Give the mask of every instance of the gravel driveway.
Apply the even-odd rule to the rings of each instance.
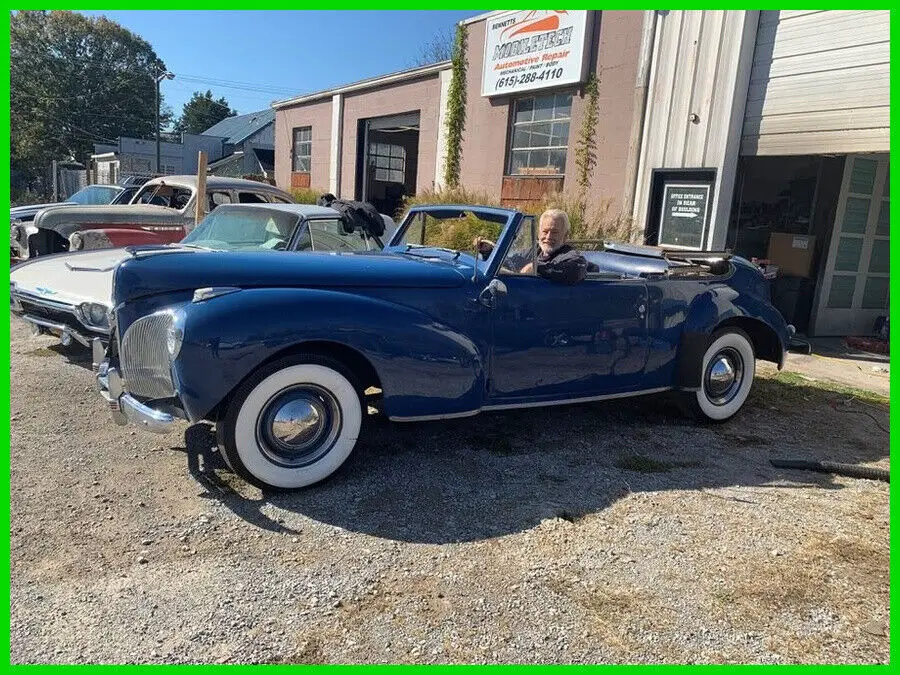
[[[33,338],[16,319],[11,327],[11,661],[15,663],[93,663],[574,662],[579,663],[796,662],[886,663],[888,659],[889,489],[887,483],[776,469],[767,460],[776,457],[824,459],[888,467],[887,406],[775,378],[765,366],[743,413],[727,424],[707,428],[683,419],[665,397],[483,415],[465,421],[401,425],[372,420],[362,442],[343,468],[328,482],[293,494],[262,494],[223,469],[210,426],[184,426],[166,437],[114,426],[96,394],[87,353],[59,348],[50,337]]]

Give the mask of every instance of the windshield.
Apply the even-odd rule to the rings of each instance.
[[[210,213],[181,243],[206,248],[221,250],[285,250],[288,245],[299,220],[299,215],[279,210],[255,207],[223,206]]]
[[[76,203],[82,205],[103,205],[110,204],[121,191],[121,187],[113,185],[90,185],[78,191],[69,197],[66,201]]]
[[[393,244],[405,247],[410,251],[423,247],[427,248],[473,252],[474,242],[477,237],[496,243],[505,228],[507,220],[505,216],[488,219],[486,215],[479,216],[470,211],[454,212],[447,211],[431,213],[420,212],[415,214],[402,236]]]

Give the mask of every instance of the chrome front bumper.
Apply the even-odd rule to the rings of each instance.
[[[124,391],[123,379],[117,369],[109,366],[109,361],[105,357],[105,350],[99,338],[95,338],[92,345],[93,365],[97,372],[96,380],[98,390],[108,404],[113,420],[121,426],[135,424],[155,433],[166,434],[172,430],[176,421],[174,416],[154,409],[145,405]]]
[[[63,346],[68,346],[73,339],[86,347],[91,347],[91,342],[89,338],[74,330],[65,324],[54,322],[27,314],[19,314],[21,318],[32,326],[33,333],[37,333],[44,329],[48,330],[59,338]]]

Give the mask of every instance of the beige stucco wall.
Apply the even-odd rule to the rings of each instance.
[[[327,99],[278,110],[275,116],[275,173],[276,183],[279,188],[289,190],[291,185],[292,144],[293,128],[311,126],[312,132],[311,165],[311,188],[327,192],[329,183],[332,113],[332,101],[329,96]]]
[[[590,53],[595,54],[593,67],[600,73],[599,98],[599,123],[596,132],[596,153],[598,160],[592,176],[590,194],[591,201],[598,204],[607,199],[611,200],[613,213],[620,208],[625,187],[630,135],[634,110],[633,95],[637,73],[643,16],[642,11],[604,11],[595,13],[594,44],[599,39],[599,47]],[[461,158],[461,183],[466,188],[486,192],[489,196],[499,199],[505,168],[511,97],[506,96],[489,98],[481,96],[481,81],[483,64],[485,21],[468,25],[467,111]],[[565,179],[566,188],[573,188],[576,179],[575,148],[586,104],[579,90],[574,93]],[[547,89],[523,95],[553,92],[557,90]]]
[[[341,174],[341,197],[354,199],[356,186],[357,144],[358,120],[411,112],[420,110],[419,147],[416,188],[417,192],[433,188],[437,150],[437,131],[440,94],[440,77],[436,74],[414,81],[390,85],[346,95],[344,101]]]

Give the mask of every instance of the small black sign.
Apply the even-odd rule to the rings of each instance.
[[[707,218],[709,206],[710,185],[698,184],[666,183],[664,187],[662,212],[660,222],[658,240],[660,246],[667,246],[702,249],[705,243]]]

